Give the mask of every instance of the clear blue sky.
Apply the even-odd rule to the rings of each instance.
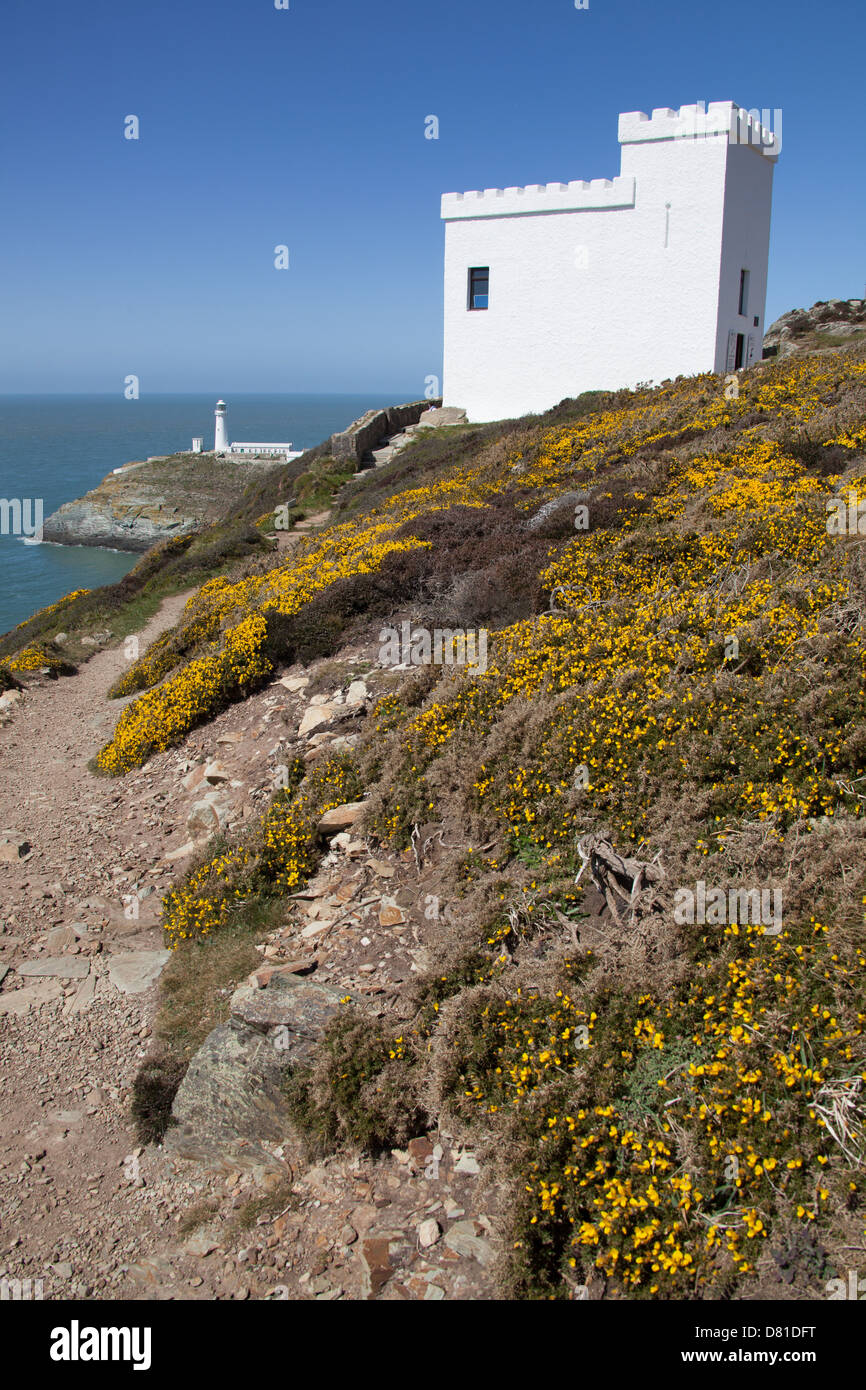
[[[863,90],[864,0],[773,0],[729,6],[656,0],[594,0],[580,12],[571,0],[290,0],[290,10],[276,10],[272,0],[4,0],[0,55],[0,207],[0,392],[120,391],[126,374],[136,373],[144,391],[399,391],[422,395],[425,376],[441,371],[442,191],[610,176],[618,173],[617,112],[723,99],[783,111],[783,148],[776,174],[767,319],[822,298],[862,296],[866,278]],[[273,247],[289,245],[291,269],[275,271]],[[124,117],[140,117],[140,140],[123,139]],[[424,139],[425,116],[439,116],[439,141]]]

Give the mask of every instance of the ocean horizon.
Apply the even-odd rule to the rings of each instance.
[[[0,394],[0,498],[22,500],[26,521],[28,498],[33,509],[41,500],[44,517],[95,487],[111,470],[129,462],[190,449],[192,437],[203,436],[205,450],[213,442],[215,393],[160,393],[132,401],[113,394]],[[0,533],[0,632],[7,632],[36,611],[78,588],[94,588],[120,579],[140,558],[139,554],[92,547],[25,543],[20,537]],[[297,449],[311,448],[367,411],[414,398],[411,392],[396,391],[373,393],[227,393],[229,439],[292,442]]]

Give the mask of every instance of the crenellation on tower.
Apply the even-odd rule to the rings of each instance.
[[[653,109],[651,116],[641,111],[620,114],[618,120],[618,137],[620,145],[663,140],[688,140],[725,136],[731,143],[744,145],[772,160],[780,153],[779,141],[769,126],[763,124],[762,116],[770,117],[770,112],[749,111],[733,102],[712,102],[706,107],[701,103],[683,106],[678,109],[664,108]]]
[[[629,176],[618,176],[612,179],[579,180],[501,189],[494,188],[442,195],[441,214],[444,220],[523,214],[537,212],[631,206],[634,201],[634,178]]]

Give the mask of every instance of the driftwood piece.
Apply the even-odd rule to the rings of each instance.
[[[603,895],[617,926],[624,925],[616,902],[616,896],[627,903],[633,912],[637,907],[641,896],[649,887],[665,879],[665,872],[657,856],[651,862],[619,855],[611,843],[602,836],[591,835],[578,842],[577,848],[583,862],[575,880],[578,883],[588,864],[594,884]]]

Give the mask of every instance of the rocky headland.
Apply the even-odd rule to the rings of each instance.
[[[864,340],[866,333],[866,299],[833,300],[816,302],[810,309],[795,309],[787,312],[770,325],[763,340],[764,355],[782,358],[800,353],[835,349]]]
[[[65,503],[45,520],[43,535],[45,541],[69,545],[83,545],[138,552],[148,551],[153,544],[188,534],[216,521],[236,503],[252,479],[272,474],[284,465],[271,459],[223,458],[213,454],[180,454],[131,463],[105,477],[99,485],[79,499]]]
[[[193,533],[229,515],[252,480],[267,488],[269,478],[303,473],[307,454],[291,466],[275,458],[182,453],[131,462],[107,475],[98,486],[79,499],[64,503],[44,521],[43,540],[64,545],[83,545],[145,553],[155,544]],[[309,454],[331,457],[336,466],[358,470],[378,461],[376,450],[405,444],[425,413],[428,426],[450,422],[439,419],[441,399],[427,399],[369,411]]]

